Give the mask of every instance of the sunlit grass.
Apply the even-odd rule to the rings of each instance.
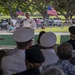
[[[66,18],[62,15],[58,15],[59,18],[64,19]],[[10,16],[0,16],[0,18],[10,18]],[[32,16],[30,17],[37,18],[42,18],[42,16]],[[48,18],[56,18],[56,16],[51,16]],[[75,16],[74,16],[71,18],[75,18]],[[21,17],[25,17],[23,16],[18,16]]]
[[[55,26],[56,27],[45,27],[45,29],[39,28],[34,31],[37,33],[41,32],[39,31],[43,31],[50,32],[48,31],[55,32],[68,32],[68,30],[69,26],[63,26],[59,27]]]

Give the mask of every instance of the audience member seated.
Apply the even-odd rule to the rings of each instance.
[[[55,67],[51,68],[40,75],[65,75],[65,73],[61,70],[58,68]]]
[[[40,44],[40,38],[45,32],[46,31],[41,31],[38,36],[37,44]]]
[[[14,32],[14,28],[12,24],[10,23],[12,22],[8,22],[7,28],[9,31],[9,32],[13,33]]]
[[[34,30],[26,27],[21,27],[17,29],[16,30],[13,34],[13,37],[17,45],[17,47],[12,51],[15,52],[7,56],[3,57],[1,65],[2,69],[4,74],[2,75],[12,75],[12,74],[20,72],[25,70],[26,68],[25,61],[24,63],[25,59],[25,53],[26,49],[28,49],[32,44],[32,40],[34,36]],[[13,51],[16,50],[16,52]]]
[[[72,27],[69,27],[70,36],[70,40],[66,41],[68,42],[73,46],[73,50],[75,50],[75,26],[70,26]],[[70,63],[74,65],[75,65],[75,57],[71,57],[70,59]]]
[[[42,48],[41,49],[45,57],[45,61],[42,65],[42,68],[44,68],[44,66],[55,63],[59,60],[58,55],[57,57],[56,53],[53,48],[55,46],[56,42],[56,35],[52,32],[47,32],[43,34],[40,39],[40,45]]]
[[[75,50],[75,26],[70,26],[72,27],[69,27],[70,36],[70,40],[66,41],[68,42],[73,46],[73,50]]]
[[[48,65],[43,69],[46,70],[52,67],[57,67],[64,71],[65,74],[68,75],[74,75],[75,73],[75,68],[69,61],[69,60],[72,56],[72,51],[73,49],[71,44],[67,42],[63,42],[65,43],[60,44],[57,49],[57,54],[60,59],[57,63],[49,65]]]
[[[47,33],[45,31],[41,31],[38,36],[37,42],[36,46],[37,44],[41,49],[42,47],[40,44],[40,37],[45,33]]]
[[[25,59],[25,61],[27,69],[27,70],[24,71],[20,73],[14,74],[15,75],[39,75],[40,73],[39,67],[40,67],[45,60],[44,56],[39,47],[40,46],[34,46],[30,47],[30,49],[27,49],[25,53],[26,53],[25,56],[26,54]]]

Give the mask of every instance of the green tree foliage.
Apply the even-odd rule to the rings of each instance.
[[[16,10],[17,9],[19,8],[20,9],[24,10],[25,9],[28,7],[24,7],[24,9],[22,7],[22,5],[27,5],[27,2],[30,0],[0,0],[0,4],[1,4],[3,8],[4,6],[4,12],[6,10],[5,14],[6,12],[9,13],[12,18],[14,17]],[[2,12],[3,12],[3,11],[2,10]]]
[[[40,1],[36,0],[32,0],[33,2],[31,6],[34,8],[32,9],[36,9],[43,17],[44,18],[48,18],[49,16],[47,14],[47,6],[50,5],[51,1],[52,0],[38,0]]]
[[[56,10],[60,12],[60,14],[64,16],[67,21],[69,18],[72,19],[72,17],[75,13],[75,0],[53,0],[53,5],[56,9]]]
[[[72,18],[72,17],[75,13],[75,0],[0,0],[0,9],[1,7],[0,12],[7,14],[11,14],[10,15],[12,18],[16,11],[16,8],[18,8],[24,12],[28,11],[34,13],[36,11],[37,11],[44,17],[42,18],[47,18],[50,16],[48,15],[47,14],[47,6],[49,5],[53,7],[59,12],[60,12],[60,14],[64,16],[66,19],[66,20],[70,18]]]

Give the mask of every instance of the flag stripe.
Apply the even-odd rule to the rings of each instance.
[[[23,16],[24,14],[24,12],[23,12],[18,9],[16,11],[16,15],[20,15]]]
[[[49,6],[48,5],[47,12],[48,15],[57,16],[57,13],[55,9]]]

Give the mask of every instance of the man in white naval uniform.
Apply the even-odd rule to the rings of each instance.
[[[19,28],[13,33],[13,37],[17,45],[18,46],[14,49],[16,50],[16,49],[18,50],[14,53],[10,55],[3,57],[1,66],[4,74],[2,75],[10,75],[21,72],[21,71],[25,71],[26,70],[25,61],[25,50],[29,48],[32,44],[32,39],[34,36],[34,30],[30,28],[25,27],[21,27]]]
[[[52,32],[47,32],[43,34],[40,38],[40,43],[41,49],[45,57],[45,61],[42,65],[42,69],[44,69],[44,66],[55,63],[59,60],[58,55],[57,57],[56,53],[53,48],[56,43],[56,35]]]
[[[28,12],[25,13],[26,18],[24,22],[23,23],[23,27],[29,27],[35,30],[36,28],[36,23],[34,19],[30,18],[30,13]]]

